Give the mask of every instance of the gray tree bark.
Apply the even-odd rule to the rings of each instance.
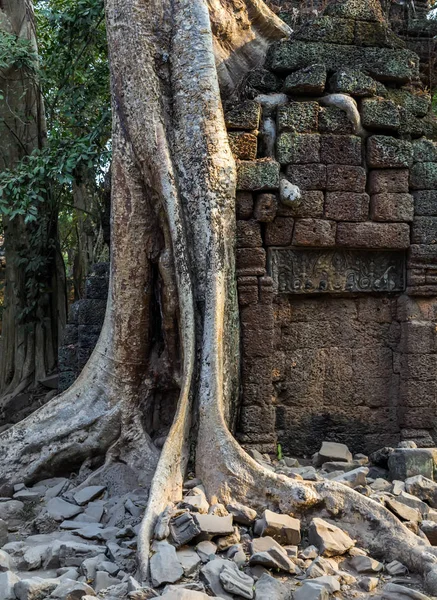
[[[196,444],[196,470],[212,502],[236,499],[258,508],[268,507],[294,513],[322,510],[341,519],[341,526],[358,535],[365,546],[396,559],[425,575],[429,590],[437,591],[437,557],[434,550],[407,529],[387,509],[339,484],[297,482],[265,470],[248,456],[232,437],[232,417],[237,401],[239,338],[234,259],[236,167],[228,143],[220,97],[220,86],[230,94],[248,70],[258,64],[268,41],[285,36],[288,29],[258,0],[106,0],[113,106],[112,256],[110,290],[104,327],[96,349],[75,386],[0,437],[0,482],[30,481],[79,465],[85,458],[105,456],[105,463],[89,481],[105,481],[112,485],[115,478],[150,487],[149,501],[140,532],[138,557],[143,576],[147,580],[150,539],[156,520],[170,500],[179,500],[191,444]],[[159,411],[176,386],[179,398],[172,425],[160,454],[154,444],[149,415]]]

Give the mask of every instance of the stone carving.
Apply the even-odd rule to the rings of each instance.
[[[304,249],[282,248],[270,248],[269,253],[269,272],[273,279],[275,288],[279,294],[303,294],[326,293],[332,294],[348,292],[352,293],[361,292],[397,292],[405,290],[405,252],[389,251],[340,250]]]

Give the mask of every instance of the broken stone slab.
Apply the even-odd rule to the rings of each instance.
[[[353,461],[353,456],[346,445],[341,443],[331,442],[324,441],[321,448],[317,454],[316,459],[317,466],[321,466],[324,462],[344,462],[349,463]]]
[[[195,494],[191,495],[184,496],[181,504],[185,507],[189,507],[190,510],[194,510],[198,512],[203,514],[207,514],[210,507],[205,495],[203,494]]]
[[[401,493],[406,491],[405,484],[405,482],[394,480],[391,492],[396,496],[399,496]]]
[[[262,552],[267,552],[270,548],[275,548],[280,551],[281,551],[285,554],[286,552],[278,542],[269,536],[267,536],[260,538],[254,538],[250,544],[251,554]]]
[[[183,577],[184,573],[182,566],[178,560],[176,550],[172,545],[164,541],[155,541],[152,545],[152,550],[154,553],[150,560],[150,567],[151,579],[154,586],[157,587],[165,583],[174,583]]]
[[[379,583],[379,579],[375,577],[363,577],[359,582],[359,586],[365,591],[369,592],[373,591],[377,587]]]
[[[400,502],[410,507],[418,510],[421,514],[422,518],[426,519],[431,509],[427,504],[415,496],[411,495],[406,492],[402,492],[395,498]]]
[[[219,576],[221,584],[226,591],[232,594],[251,600],[254,596],[254,592],[253,588],[254,584],[254,579],[240,571],[235,563],[233,562],[224,566]]]
[[[55,579],[43,579],[39,577],[36,577],[32,579],[23,579],[14,584],[14,589],[15,595],[18,600],[41,600],[48,597],[56,588],[59,585],[59,581]]]
[[[319,583],[314,584],[313,582],[309,581],[305,581],[301,587],[297,589],[294,593],[294,600],[329,600],[330,594],[327,588],[323,585]]]
[[[297,545],[301,542],[300,524],[300,520],[284,514],[277,514],[267,509],[264,511],[263,516],[257,524],[257,532],[262,536],[270,536],[281,544]]]
[[[233,515],[223,516],[219,516],[207,514],[196,514],[194,518],[200,529],[200,533],[213,537],[230,535],[234,532],[233,521]]]
[[[437,522],[426,520],[421,523],[420,528],[427,538],[432,546],[437,546]]]
[[[427,478],[422,475],[416,475],[405,480],[405,488],[406,492],[417,497],[421,500],[428,503],[432,508],[437,509],[437,484],[432,480]]]
[[[95,592],[98,593],[112,586],[114,586],[120,583],[119,580],[111,576],[105,571],[96,571],[96,575],[95,577],[94,584]]]
[[[212,592],[214,595],[227,600],[233,600],[233,595],[225,590],[220,580],[220,576],[221,572],[225,566],[231,564],[230,561],[219,558],[215,558],[203,566],[200,570],[200,578],[205,584],[208,590]]]
[[[102,528],[97,524],[89,524],[82,529],[75,531],[75,534],[85,539],[90,540],[103,541],[114,540],[119,536],[120,531],[117,527]]]
[[[85,509],[84,513],[87,517],[92,519],[96,522],[100,522],[104,513],[104,509],[105,503],[102,501],[98,500],[89,503]],[[128,500],[125,505],[128,510],[130,505]],[[141,512],[137,515],[132,516],[140,516]],[[81,518],[80,516],[76,518]],[[134,506],[132,502],[132,506]]]
[[[101,554],[105,552],[105,548],[101,546],[77,542],[61,542],[59,549],[59,563],[61,567],[80,566],[84,560]],[[48,563],[53,559],[53,548],[44,565],[46,569]]]
[[[397,584],[393,583],[389,583],[384,586],[382,596],[382,600],[408,600],[406,599],[415,600],[431,600],[429,597],[422,593],[402,585]]]
[[[309,543],[315,545],[319,550],[321,555],[327,557],[338,556],[344,554],[355,545],[355,541],[350,538],[348,534],[336,526],[329,523],[319,518],[314,518],[311,523],[309,529]]]
[[[261,600],[265,599],[272,600],[289,600],[290,596],[289,591],[285,585],[267,573],[264,573],[257,581],[255,585],[255,598]]]
[[[229,548],[226,554],[226,558],[232,560],[239,567],[243,566],[247,562],[247,558],[243,548],[242,544],[236,544]]]
[[[56,598],[62,600],[80,600],[84,595],[88,595],[94,597],[96,596],[95,592],[89,585],[84,582],[79,582],[67,579],[57,586],[51,594],[50,598]]]
[[[217,548],[218,552],[222,552],[235,545],[239,543],[241,538],[239,528],[235,526],[233,533],[227,536],[218,538],[217,540]]]
[[[254,522],[257,517],[256,511],[242,504],[237,502],[233,502],[226,507],[229,513],[233,516],[233,520],[237,523],[242,525],[249,526]]]
[[[389,575],[394,576],[400,576],[405,575],[408,573],[408,569],[403,564],[396,560],[393,561],[386,565],[386,570]]]
[[[183,546],[199,535],[202,530],[196,518],[188,512],[186,512],[170,519],[169,528],[172,538],[177,547]]]
[[[390,498],[386,499],[386,506],[399,518],[405,521],[409,521],[417,523],[422,520],[422,516],[418,509],[412,508],[397,500]]]
[[[79,506],[66,501],[61,498],[56,497],[51,499],[50,499],[46,506],[46,509],[49,516],[56,521],[62,522],[60,521],[68,520],[83,512],[83,509]]]
[[[318,549],[315,545],[311,545],[306,548],[302,550],[297,554],[300,559],[307,560],[309,559],[312,560],[318,557],[319,553]]]
[[[189,576],[195,573],[198,567],[201,563],[201,559],[198,553],[192,548],[188,547],[180,548],[176,553],[177,559],[181,565],[183,569],[185,576]]]
[[[20,581],[19,577],[11,571],[7,571],[3,572],[0,572],[0,600],[16,600],[16,595],[14,589],[15,585]]]
[[[196,545],[196,550],[202,562],[205,563],[214,558],[214,557],[217,552],[217,548],[216,544],[208,540],[200,542]]]
[[[106,486],[88,486],[76,492],[72,491],[75,502],[80,506],[87,504],[92,501],[101,496],[106,489]]]
[[[334,478],[332,480],[343,484],[353,489],[359,486],[365,486],[367,483],[366,477],[370,470],[366,467],[361,467],[345,473]]]
[[[86,578],[88,580],[94,580],[97,570],[97,566],[99,562],[105,560],[105,554],[101,554],[85,559],[80,566],[80,570]]]
[[[306,577],[312,579],[320,577],[327,575],[336,575],[338,570],[336,563],[329,558],[317,557],[308,567],[306,571]]]
[[[287,555],[283,551],[273,547],[264,552],[259,552],[252,555],[249,561],[250,566],[260,565],[266,568],[278,569],[288,573],[297,575],[301,573],[299,567],[289,559]]]
[[[25,505],[22,501],[16,500],[12,500],[8,499],[5,501],[0,503],[0,519],[6,522],[10,526],[21,525],[22,519],[18,516],[21,515]]]
[[[378,573],[384,569],[384,565],[378,561],[367,556],[355,556],[349,560],[349,563],[356,572],[360,574],[367,573]]]
[[[399,480],[404,481],[409,478],[420,475],[431,480],[434,480],[434,460],[433,453],[429,450],[425,449],[403,448],[396,448],[390,455],[388,461],[389,472],[391,480]]]
[[[339,576],[326,575],[312,579],[311,584],[319,584],[325,586],[331,594],[340,591],[341,586],[340,585]]]

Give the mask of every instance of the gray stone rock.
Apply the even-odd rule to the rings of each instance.
[[[76,503],[80,506],[82,506],[94,500],[103,494],[106,489],[106,486],[88,486],[76,492],[73,491],[73,497]]]
[[[333,481],[336,481],[353,489],[359,486],[365,486],[367,483],[366,477],[370,470],[366,467],[360,467],[353,470],[345,473],[334,478],[333,477]]]
[[[154,538],[158,540],[163,540],[170,536],[170,521],[173,515],[175,510],[174,506],[171,502],[159,516],[154,530]]]
[[[115,578],[110,576],[106,571],[96,571],[96,575],[95,577],[94,584],[95,592],[98,593],[112,586],[119,584],[119,580]]]
[[[271,536],[266,536],[261,538],[254,538],[251,542],[250,546],[252,554],[262,552],[267,552],[269,549],[274,548],[285,553],[285,552],[281,545],[277,542]]]
[[[319,553],[318,549],[315,545],[311,545],[306,548],[298,553],[298,557],[303,560],[314,559],[318,557]]]
[[[314,518],[311,523],[309,529],[309,542],[318,548],[322,556],[329,557],[342,555],[355,545],[355,542],[341,529],[319,518]]]
[[[224,536],[232,534],[234,532],[232,515],[224,516],[223,517],[214,515],[196,514],[195,518],[200,528],[201,534],[205,534],[213,537],[218,536]]]
[[[9,500],[0,503],[0,519],[6,522],[10,526],[18,525],[23,520],[20,516],[24,507],[24,503],[18,500]]]
[[[59,525],[60,529],[67,530],[77,530],[86,528],[91,524],[90,522],[86,521],[74,520],[65,520]],[[101,528],[103,527],[100,523],[96,523],[92,523],[95,527]],[[81,517],[85,516],[82,513]]]
[[[294,600],[329,600],[330,596],[328,589],[323,585],[319,583],[314,584],[313,582],[309,581],[305,581],[301,587],[295,591],[294,596]]]
[[[128,593],[129,600],[149,600],[161,596],[156,591],[149,587],[143,587],[138,590],[135,590]]]
[[[287,515],[275,513],[269,510],[265,510],[259,524],[257,522],[257,530],[261,536],[270,536],[281,544],[297,545],[301,542],[300,525],[300,520]]]
[[[240,571],[235,563],[232,562],[225,565],[221,571],[219,576],[221,584],[226,591],[230,593],[244,598],[251,599],[254,597],[254,592],[253,588],[254,584],[254,579]]]
[[[47,512],[50,517],[59,522],[70,519],[75,516],[83,512],[82,508],[76,505],[70,503],[60,498],[56,497],[51,499],[50,499],[46,506]]]
[[[204,540],[206,541],[199,542],[196,547],[196,550],[200,557],[202,562],[205,563],[212,559],[217,552],[217,548],[216,544],[208,540]]]
[[[431,600],[428,596],[422,593],[402,585],[397,584],[393,583],[389,583],[384,586],[382,596],[382,600],[409,600],[407,599],[416,600]]]
[[[83,514],[92,519],[96,522],[100,522],[104,513],[104,501],[95,501],[89,503]]]
[[[98,560],[97,564],[96,565],[96,571],[103,571],[107,572],[107,573],[112,576],[116,576],[118,572],[119,574],[120,568],[118,565],[111,561],[105,560]]]
[[[69,579],[73,581],[77,581],[79,578],[79,573],[77,568],[73,567],[65,567],[57,570],[56,574],[57,576],[60,580]]]
[[[332,442],[328,442],[324,441],[321,448],[318,453],[317,464],[320,465],[326,462],[338,461],[343,462],[352,462],[353,456],[346,445],[338,443]]]
[[[390,456],[388,460],[389,471],[391,479],[404,481],[409,478],[417,475],[421,475],[429,479],[433,480],[434,462],[432,452],[426,449],[397,448]]]
[[[280,551],[276,548],[270,548],[268,551],[255,553],[250,557],[249,564],[251,566],[260,565],[266,568],[271,568],[281,570],[285,572],[297,575],[301,573],[301,572],[297,565],[290,560],[283,550]]]
[[[165,583],[174,583],[183,577],[184,573],[183,569],[177,558],[176,549],[171,545],[164,541],[159,542],[154,542],[152,546],[152,550],[154,553],[150,560],[150,567],[151,579],[154,586],[157,587]]]
[[[432,508],[437,509],[437,483],[421,475],[418,475],[410,478],[405,481],[405,488],[406,492],[417,497],[421,500],[427,502]]]
[[[66,579],[59,584],[54,590],[51,594],[50,598],[56,598],[62,600],[81,600],[84,595],[95,596],[94,590],[87,584],[83,582],[79,582],[71,580]]]
[[[172,539],[178,547],[185,545],[200,534],[202,530],[197,520],[190,513],[186,512],[170,520],[169,528],[170,530]]]
[[[201,563],[201,559],[198,553],[192,548],[188,547],[180,548],[176,553],[177,559],[182,566],[185,576],[189,576],[195,573],[198,567]]]
[[[61,544],[59,551],[59,560],[60,566],[80,566],[85,559],[97,556],[105,552],[105,548],[101,546],[75,542],[66,542]]]
[[[422,517],[422,518],[426,519],[431,509],[427,504],[415,496],[411,495],[406,492],[401,492],[396,498],[397,501],[402,503],[406,505],[419,511]]]
[[[339,576],[326,575],[316,578],[312,579],[311,583],[316,585],[319,584],[324,586],[328,590],[330,594],[340,591],[341,586],[340,585],[340,580]]]
[[[0,519],[0,547],[3,547],[8,541],[8,526],[7,522],[2,519]]]
[[[229,548],[226,554],[226,558],[231,560],[239,567],[243,566],[247,562],[247,558],[243,548],[242,544],[236,544]]]
[[[14,586],[14,590],[17,600],[45,600],[54,590],[60,583],[55,579],[44,579],[37,577],[30,579],[24,579],[17,582]]]
[[[114,540],[115,542],[116,537],[119,537],[120,530],[115,527],[110,527],[104,529],[100,527],[100,524],[89,524],[82,529],[77,530],[75,533],[79,536],[85,539],[91,540],[102,541]]]
[[[437,546],[437,522],[426,520],[421,523],[420,527],[422,531],[432,546]]]
[[[80,570],[86,578],[88,580],[94,581],[97,570],[97,566],[107,558],[104,553],[85,559],[80,566]],[[98,570],[104,570],[103,568]]]
[[[367,573],[378,573],[384,569],[384,565],[378,561],[367,556],[355,556],[349,560],[349,563],[356,572],[360,574]]]
[[[402,576],[407,574],[408,573],[408,569],[403,564],[396,560],[393,561],[386,565],[386,570],[389,575],[394,576]]]
[[[290,600],[290,594],[286,586],[268,574],[263,574],[256,583],[255,588],[255,596],[256,600]]]
[[[227,600],[233,600],[233,596],[225,590],[220,580],[220,574],[224,567],[232,563],[229,561],[217,558],[212,560],[203,566],[200,571],[200,578],[205,584],[208,590],[210,590],[214,595]]]
[[[14,561],[10,555],[6,552],[2,550],[0,550],[0,572],[6,572],[10,570],[14,567]]]
[[[422,516],[420,512],[416,509],[408,506],[401,502],[392,498],[388,498],[386,501],[386,506],[399,518],[406,521],[410,521],[416,523],[422,521]]]
[[[377,587],[379,583],[379,579],[375,577],[364,577],[359,581],[359,585],[364,591],[371,592]]]
[[[250,526],[255,520],[257,516],[256,511],[240,503],[235,502],[227,505],[227,509],[230,514],[233,515],[233,520],[237,523],[243,525]]]
[[[14,573],[10,571],[6,571],[4,572],[0,572],[0,600],[16,600],[16,595],[14,590],[15,584],[19,582],[19,577]]]

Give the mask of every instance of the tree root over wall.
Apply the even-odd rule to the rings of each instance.
[[[103,480],[122,465],[125,475],[150,488],[149,500],[139,536],[139,563],[145,581],[148,576],[149,549],[156,520],[169,502],[180,498],[191,443],[196,442],[196,475],[202,480],[211,502],[237,500],[254,506],[298,514],[319,511],[353,535],[374,554],[399,560],[411,570],[423,574],[428,591],[437,595],[437,551],[407,529],[386,508],[340,484],[297,482],[265,470],[247,455],[230,433],[238,391],[239,338],[234,259],[236,170],[227,139],[220,97],[219,78],[228,95],[249,70],[259,64],[269,42],[287,35],[287,27],[257,0],[106,0],[114,118],[114,144],[111,285],[104,328],[97,347],[81,377],[72,388],[0,436],[0,482],[30,482],[95,456],[107,456],[97,475]],[[177,382],[181,393],[174,421],[160,456],[145,425],[144,412],[151,407],[154,386],[153,333],[156,322],[153,268],[171,250],[179,304],[180,374],[168,355],[165,363]],[[165,323],[165,282],[161,280],[160,320]]]

